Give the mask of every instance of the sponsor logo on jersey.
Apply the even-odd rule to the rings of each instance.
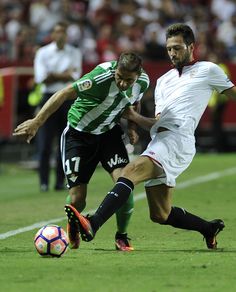
[[[92,81],[89,79],[84,80],[79,82],[77,82],[77,84],[79,91],[84,91],[90,89],[92,86]]]
[[[128,160],[124,158],[118,156],[118,154],[114,154],[116,155],[108,161],[108,165],[111,167],[117,165],[117,164],[121,164],[125,163],[128,164]]]

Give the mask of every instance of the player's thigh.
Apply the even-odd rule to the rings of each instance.
[[[70,128],[64,131],[62,135],[61,141],[61,145],[62,161],[64,170],[69,188],[70,189],[77,186],[89,183],[90,179],[94,172],[99,161],[98,154],[98,147],[97,136],[86,133],[80,132]]]
[[[113,129],[101,135],[99,154],[101,163],[104,169],[110,174],[114,177],[115,181],[118,177],[116,176],[120,174],[120,169],[126,166],[129,162],[129,158],[125,145],[123,141],[123,133],[119,126],[115,126]]]
[[[169,215],[171,210],[172,200],[172,192],[173,188],[169,187],[168,186],[164,184],[159,184],[161,185],[157,185],[149,187],[145,187],[147,199],[149,207],[150,217],[152,221],[160,223],[164,223],[167,219]]]
[[[135,184],[154,178],[163,173],[163,169],[154,163],[149,157],[145,156],[139,156],[131,162],[122,170],[121,175],[121,176],[125,177],[130,180]]]

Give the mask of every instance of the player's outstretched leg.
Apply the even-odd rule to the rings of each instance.
[[[163,223],[161,224],[170,225],[174,227],[188,230],[192,230],[200,232],[203,236],[206,242],[207,247],[210,249],[215,249],[217,248],[217,244],[216,237],[219,232],[222,231],[225,226],[223,220],[219,219],[217,219],[210,221],[205,220],[195,215],[190,213],[184,209],[174,206],[172,206],[171,211],[167,220]]]
[[[217,248],[217,244],[216,237],[219,232],[223,230],[225,226],[223,220],[219,219],[216,219],[209,222],[211,225],[211,229],[208,234],[204,235],[204,238],[206,242],[208,249],[215,249]]]
[[[69,221],[75,222],[78,224],[81,237],[83,241],[90,241],[94,238],[95,234],[89,221],[86,217],[81,214],[71,205],[66,205],[65,207],[65,211],[67,215]]]

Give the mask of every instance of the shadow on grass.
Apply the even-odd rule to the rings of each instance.
[[[190,254],[199,253],[236,253],[236,249],[224,248],[219,248],[215,250],[205,249],[164,249],[135,249],[134,251],[130,252],[123,252],[112,249],[95,248],[94,251],[114,252],[129,253],[135,253],[139,252],[146,253],[151,253],[155,252],[164,253],[179,253],[177,252],[186,253],[192,253]]]

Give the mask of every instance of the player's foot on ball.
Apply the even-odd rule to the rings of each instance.
[[[116,250],[123,251],[133,251],[134,249],[131,244],[130,241],[131,240],[127,235],[127,233],[123,234],[117,232],[115,236],[115,246]]]
[[[79,225],[79,228],[82,240],[87,242],[92,240],[94,238],[95,234],[93,230],[89,220],[84,216],[79,213],[72,205],[66,205],[65,207],[65,211],[69,220],[71,220],[75,222]]]
[[[78,249],[80,244],[79,227],[78,223],[74,222],[74,221],[69,219],[67,225],[67,232],[69,240],[69,247],[72,249]]]
[[[210,230],[209,234],[205,235],[204,238],[206,242],[208,249],[215,249],[217,248],[217,244],[216,237],[219,232],[222,231],[225,226],[223,221],[220,219],[216,219],[211,221],[210,220],[211,226],[211,232]]]

